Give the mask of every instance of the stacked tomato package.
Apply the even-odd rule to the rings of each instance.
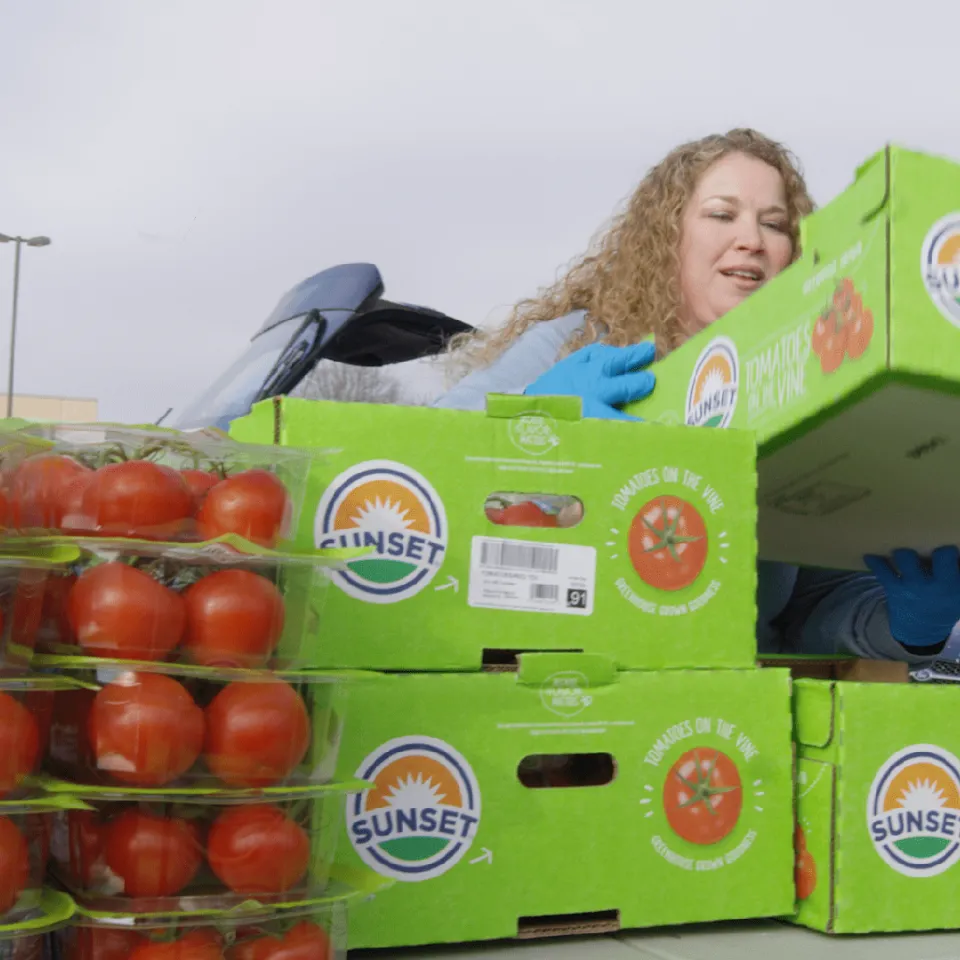
[[[363,675],[310,671],[331,569],[343,561],[337,552],[294,549],[290,541],[311,461],[306,453],[241,445],[216,432],[187,433],[106,425],[25,427],[34,447],[3,475],[7,533],[5,549],[58,565],[43,583],[31,668],[35,683],[47,685],[43,710],[32,709],[40,733],[21,740],[0,710],[0,750],[4,759],[32,749],[43,758],[42,777],[29,765],[49,814],[41,845],[50,880],[72,897],[78,914],[54,937],[61,960],[160,960],[173,957],[242,960],[328,960],[343,948],[346,903],[375,891],[367,877],[339,875],[333,863],[346,795],[363,785],[332,782],[348,684]],[[44,868],[29,862],[39,882],[27,885],[39,910]],[[8,849],[0,819],[0,861]],[[27,712],[26,697],[12,703]],[[33,753],[14,762],[25,768]]]

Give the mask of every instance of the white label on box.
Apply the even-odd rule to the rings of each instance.
[[[596,571],[596,549],[586,546],[474,537],[472,543],[468,596],[469,606],[502,609],[590,616],[593,611]]]

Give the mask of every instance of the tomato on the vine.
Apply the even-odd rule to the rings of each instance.
[[[123,675],[96,692],[87,722],[89,738],[99,770],[108,772],[116,779],[134,786],[157,787],[172,782],[192,767],[201,753],[204,737],[204,714],[185,687],[176,680],[164,675],[141,672]]]
[[[238,943],[227,951],[226,960],[332,960],[333,954],[330,938],[324,928],[310,921],[301,921],[292,927],[282,936],[268,935]]]
[[[713,748],[699,747],[685,752],[670,769],[665,780],[663,795],[664,810],[669,824],[677,835],[688,842],[700,845],[709,845],[719,842],[731,833],[739,820],[743,800],[741,779],[735,763],[727,754]]]
[[[209,490],[220,482],[221,478],[215,473],[198,469],[184,469],[180,471],[193,498],[194,510],[198,509]]]
[[[26,839],[13,821],[9,817],[0,816],[0,914],[5,913],[13,907],[30,882],[30,869],[29,846]]]
[[[133,460],[101,466],[86,486],[82,499],[82,513],[97,533],[118,536],[163,539],[174,539],[183,534],[186,522],[192,517],[194,505],[190,490],[182,475],[172,468],[144,460]]]
[[[148,942],[140,946],[130,954],[127,960],[222,960],[223,956],[221,939],[215,931],[207,929],[198,929],[185,934],[175,940]]]
[[[533,501],[528,500],[507,505],[494,516],[487,515],[490,520],[498,525],[524,527],[557,527],[559,523],[558,516],[544,511]]]
[[[127,960],[136,948],[149,942],[145,936],[135,931],[118,927],[104,926],[94,927],[79,926],[73,928],[69,947],[64,960]]]
[[[15,470],[10,489],[10,517],[12,525],[23,530],[37,529],[54,530],[62,528],[65,515],[76,506],[76,493],[92,476],[92,470],[70,457],[58,454],[43,454],[26,459]]]
[[[213,872],[230,890],[243,895],[282,893],[296,886],[306,875],[310,857],[310,842],[306,831],[279,808],[269,804],[232,807],[219,816],[211,826],[207,840],[207,860]]]
[[[123,891],[126,896],[141,898],[174,896],[183,890],[193,879],[202,864],[201,837],[196,824],[181,818],[159,816],[133,809],[128,809],[114,818],[107,827],[104,848],[104,856],[107,866],[124,883]]]
[[[285,609],[283,597],[275,585],[265,576],[248,570],[236,569],[223,569],[205,576],[188,588],[183,595],[186,612],[186,629],[182,648],[194,663],[201,665],[252,668],[264,666],[277,646],[284,627]]]
[[[663,591],[675,591],[690,586],[699,576],[706,562],[708,550],[708,536],[703,517],[693,505],[679,497],[667,495],[656,497],[642,506],[632,522],[628,536],[628,551],[633,567],[642,580],[650,586]]]
[[[34,772],[40,755],[41,730],[29,707],[8,693],[0,691],[0,797],[16,789],[27,776]]]
[[[197,522],[201,537],[205,540],[211,540],[229,534],[240,536],[253,543],[269,548],[275,546],[283,528],[290,500],[285,485],[275,474],[263,469],[251,469],[233,475],[221,481],[209,490],[197,514]]]
[[[232,787],[266,787],[278,784],[291,773],[304,758],[310,742],[310,722],[304,702],[296,690],[284,681],[277,679],[261,682],[240,681],[227,684],[206,707],[206,738],[204,746],[205,759],[210,770],[217,778]]]
[[[164,659],[182,640],[186,619],[186,610],[183,597],[141,570],[122,562],[107,562],[90,567],[78,578],[69,595],[68,614],[72,634],[86,655],[121,659],[151,661]]]

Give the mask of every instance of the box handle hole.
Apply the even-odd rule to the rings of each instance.
[[[524,757],[518,766],[517,775],[522,785],[530,789],[549,789],[573,787],[588,787],[603,786],[613,782],[616,776],[616,762],[610,753],[583,753],[579,754],[540,754]]]
[[[495,525],[528,528],[555,528],[568,529],[579,525],[585,515],[582,501],[575,496],[535,493],[525,493],[498,491],[489,495],[484,502],[484,512],[488,520]]]

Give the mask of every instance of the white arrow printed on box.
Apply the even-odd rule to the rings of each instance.
[[[444,584],[434,587],[435,591],[440,591],[449,589],[452,587],[457,594],[459,591],[459,583],[458,579],[452,576],[448,576],[448,581]]]
[[[483,862],[492,863],[493,859],[493,855],[491,850],[487,848],[482,848],[482,853],[480,856],[469,861],[470,864],[475,864]]]

